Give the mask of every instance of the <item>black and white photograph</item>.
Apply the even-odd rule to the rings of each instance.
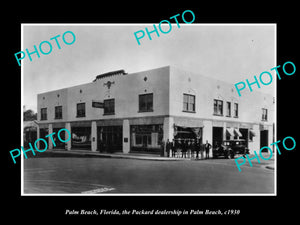
[[[62,194],[156,195],[276,195],[276,149],[271,143],[275,142],[276,120],[276,82],[266,74],[260,74],[276,66],[276,24],[179,24],[168,24],[163,24],[71,24],[22,24],[22,45],[27,49],[22,60],[23,96],[23,141],[25,149],[30,149],[30,144],[38,149],[35,156],[30,150],[26,152],[28,158],[23,160],[23,178],[22,189],[24,194]],[[264,145],[270,147],[258,152]]]

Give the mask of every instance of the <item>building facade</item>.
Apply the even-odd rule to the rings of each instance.
[[[84,149],[93,151],[120,152],[126,153],[135,152],[143,152],[159,153],[162,142],[175,139],[199,139],[203,142],[207,141],[213,145],[223,140],[238,139],[245,139],[251,152],[274,142],[274,100],[273,96],[254,91],[239,97],[232,84],[182,70],[172,66],[168,66],[141,72],[128,74],[121,70],[98,75],[95,80],[89,83],[68,88],[38,94],[38,138],[44,138],[48,134],[56,132],[62,128],[66,128],[70,131],[72,136],[71,141],[54,145],[49,137],[49,149],[56,148],[64,148],[68,150],[77,149]]]

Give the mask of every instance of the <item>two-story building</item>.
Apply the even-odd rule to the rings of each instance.
[[[179,69],[172,66],[168,66],[150,70],[128,74],[121,70],[98,75],[95,80],[89,83],[44,93],[38,94],[38,138],[57,131],[62,128],[66,128],[71,132],[72,138],[65,146],[58,142],[55,148],[78,149],[84,149],[94,151],[120,151],[125,153],[136,152],[158,152],[162,141],[175,139],[196,138],[213,144],[228,139],[245,139],[251,151],[258,150],[263,146],[268,145],[274,141],[274,97],[257,91],[246,93],[239,97],[232,84]],[[49,137],[49,150],[54,147]]]

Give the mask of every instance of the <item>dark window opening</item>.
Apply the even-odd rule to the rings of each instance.
[[[153,93],[149,94],[145,94],[139,95],[139,112],[149,112],[153,111]]]
[[[47,108],[41,108],[41,120],[47,120]]]
[[[214,115],[224,116],[223,115],[223,102],[222,100],[218,100],[214,99]]]
[[[55,119],[62,119],[62,106],[55,106]]]
[[[104,100],[104,115],[111,115],[115,114],[115,99],[106,99],[108,100]]]
[[[77,106],[77,117],[85,117],[85,103],[78,103]]]

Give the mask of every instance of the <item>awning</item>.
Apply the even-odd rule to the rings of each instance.
[[[234,129],[232,128],[226,128],[226,132],[228,132],[230,136],[235,136],[234,133]]]
[[[188,131],[176,131],[177,134],[186,133],[186,134],[190,134],[192,132]]]
[[[201,138],[202,136],[202,129],[199,127],[195,128],[191,128],[191,129],[195,134],[197,138]]]
[[[234,129],[234,132],[240,137],[242,137],[242,135],[238,129]]]
[[[252,130],[250,130],[250,134],[253,136],[256,136],[256,133]]]
[[[34,126],[35,130],[38,126],[37,121],[23,121],[23,126],[24,130],[26,128],[33,128]]]
[[[203,120],[199,119],[183,117],[174,117],[174,124],[177,126],[183,127],[196,128],[205,126],[203,124]]]
[[[195,134],[197,138],[201,138],[202,136],[202,131],[201,127],[189,127],[179,126],[174,124],[174,136],[175,136],[180,133],[191,133],[191,132]],[[180,130],[177,129],[180,128]]]

